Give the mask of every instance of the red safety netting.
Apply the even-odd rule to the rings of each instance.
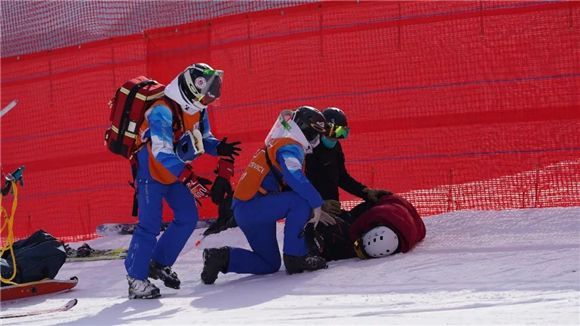
[[[140,34],[148,29],[181,24],[199,20],[205,20],[217,17],[261,10],[287,7],[313,1],[311,0],[280,0],[272,1],[250,0],[237,1],[225,0],[181,0],[159,1],[123,0],[110,1],[106,0],[76,1],[41,0],[28,1],[12,0],[3,0],[0,21],[2,29],[2,46],[0,50],[2,58],[70,46],[76,46],[80,44],[109,38],[133,34]]]
[[[220,106],[210,109],[209,116],[215,136],[241,140],[244,151],[237,162],[236,179],[259,147],[280,111],[308,104],[319,108],[336,105],[347,113],[352,131],[348,139],[343,142],[350,174],[369,186],[389,189],[409,198],[425,216],[460,209],[499,209],[580,205],[580,2],[325,2],[275,10],[260,11],[146,31],[145,35],[131,35],[54,51],[2,59],[2,108],[15,98],[19,104],[2,118],[2,164],[7,172],[19,165],[25,165],[25,187],[21,189],[15,228],[16,236],[24,236],[40,227],[60,237],[89,237],[97,224],[115,221],[131,221],[132,190],[126,183],[131,178],[127,162],[107,152],[101,141],[108,122],[108,102],[117,87],[130,78],[144,74],[166,83],[192,62],[206,62],[226,72]],[[206,156],[193,164],[198,172],[209,177],[217,159]],[[200,211],[203,217],[216,216],[216,207],[207,199]],[[345,206],[353,206],[355,197],[342,193]]]

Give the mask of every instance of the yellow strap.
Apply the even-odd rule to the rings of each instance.
[[[2,248],[0,256],[3,256],[4,252],[8,250],[12,257],[13,269],[13,273],[10,278],[6,279],[0,276],[0,280],[4,283],[15,285],[20,285],[11,281],[16,277],[17,268],[15,258],[13,247],[14,238],[13,233],[13,226],[15,213],[17,205],[18,189],[15,181],[11,181],[11,188],[14,195],[10,217],[8,217],[7,211],[2,205],[2,199],[3,197],[0,193],[0,205],[1,209],[0,216],[4,221],[0,230],[0,233],[4,231],[7,226],[8,230],[7,231],[8,233],[6,237],[5,244]]]
[[[354,248],[355,252],[359,258],[364,259],[369,259],[369,257],[365,254],[363,249],[362,248],[361,239],[354,241]]]
[[[156,99],[158,99],[164,96],[164,92],[162,91],[160,91],[160,92],[146,96],[142,94],[138,93],[135,94],[135,98],[136,98],[143,101],[150,101]],[[123,93],[127,95],[130,93],[130,90],[123,87],[121,87],[120,90]]]
[[[32,285],[44,283],[46,281],[51,280],[53,280],[49,278],[45,278],[43,279],[38,281],[23,283],[22,284],[16,283],[10,281],[8,282],[4,282],[18,287],[20,287],[28,286]]]

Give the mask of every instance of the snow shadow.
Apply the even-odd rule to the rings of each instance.
[[[213,285],[198,284],[194,287],[194,291],[191,295],[199,298],[192,301],[191,306],[196,308],[214,310],[227,310],[251,307],[275,300],[286,295],[303,295],[297,288],[306,281],[313,278],[314,274],[324,272],[322,271],[292,275],[286,275],[284,270],[282,270],[276,273],[268,275],[251,275],[232,280],[224,280],[223,274]]]
[[[125,325],[131,323],[140,321],[148,324],[155,320],[161,320],[173,316],[181,310],[180,308],[166,310],[160,309],[164,304],[159,300],[154,299],[152,300],[127,300],[121,303],[114,304],[99,311],[95,314],[86,316],[68,323],[60,324],[64,325],[76,326],[81,325]],[[134,317],[140,314],[144,316]],[[156,311],[153,315],[151,311]]]

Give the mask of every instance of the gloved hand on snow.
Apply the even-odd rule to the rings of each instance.
[[[317,227],[318,223],[321,223],[328,226],[329,225],[334,225],[337,223],[336,219],[324,211],[322,210],[322,206],[317,208],[313,209],[312,213],[311,218],[307,223],[307,224],[312,223],[315,229]]]

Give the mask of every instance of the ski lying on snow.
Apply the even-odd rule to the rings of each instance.
[[[64,305],[60,307],[51,309],[41,310],[26,312],[10,314],[2,315],[1,314],[0,319],[15,318],[20,317],[24,317],[37,315],[53,313],[57,312],[66,311],[70,309],[75,306],[78,302],[78,300],[77,299],[73,299],[69,301]]]
[[[123,235],[128,235],[133,233],[137,227],[137,223],[107,223],[99,225],[96,229],[96,232],[99,236],[104,237]],[[205,228],[210,226],[216,222],[217,218],[212,218],[208,219],[201,219],[197,222],[196,229]],[[169,226],[170,222],[165,222],[162,226],[162,232]]]
[[[123,259],[127,256],[128,249],[124,248],[120,248],[118,249],[96,250],[91,252],[89,256],[82,257],[78,257],[74,255],[74,253],[67,257],[66,262],[90,261],[107,260]]]
[[[78,277],[73,277],[69,280],[47,280],[41,281],[1,287],[0,294],[0,301],[4,302],[6,301],[31,297],[48,294],[58,293],[68,291],[75,287],[78,282]]]

